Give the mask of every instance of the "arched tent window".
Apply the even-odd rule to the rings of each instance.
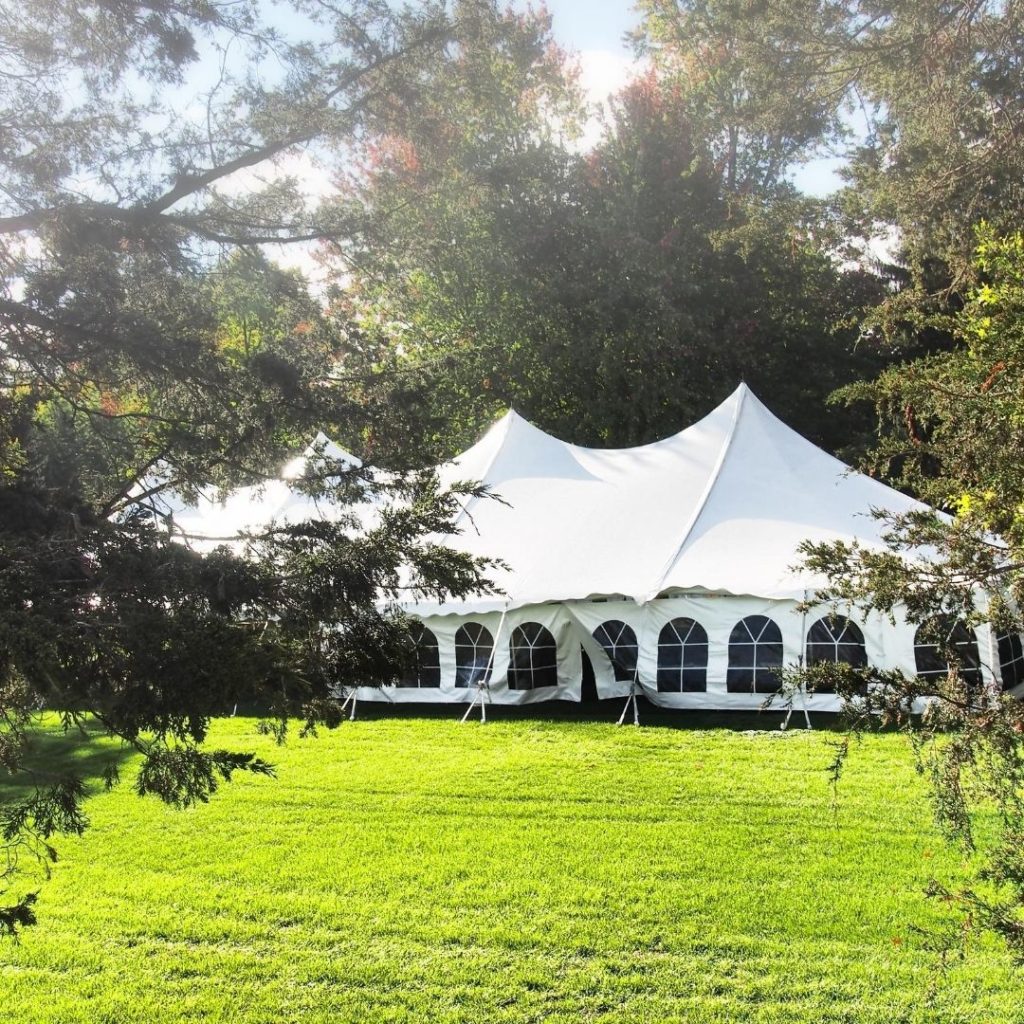
[[[557,647],[551,632],[538,623],[530,622],[518,626],[512,631],[509,648],[510,660],[508,674],[508,685],[510,689],[522,690],[557,686]]]
[[[981,683],[980,660],[975,633],[962,620],[945,617],[921,623],[915,635],[915,661],[918,679],[937,679],[948,674],[950,666],[948,658],[953,654],[960,673],[966,681],[977,684]]]
[[[830,615],[817,620],[808,631],[806,639],[806,666],[821,664],[845,664],[855,668],[862,668],[868,665],[866,649],[862,632],[856,624],[846,617]],[[836,692],[834,686],[825,684],[815,686],[815,692],[826,693]]]
[[[413,661],[405,677],[398,685],[403,687],[424,688],[436,688],[440,686],[440,663],[438,642],[434,633],[421,622],[413,622],[410,631],[414,646]]]
[[[707,686],[708,640],[705,629],[693,619],[683,617],[672,620],[663,627],[659,635],[658,654],[657,689],[663,692],[704,692]]]
[[[619,620],[610,620],[603,623],[593,632],[593,639],[604,649],[612,664],[616,681],[631,681],[635,678],[639,651],[636,634],[628,624]]]
[[[1014,632],[1000,635],[997,640],[1002,688],[1008,691],[1024,682],[1024,648],[1020,634]]]
[[[745,618],[735,625],[730,635],[727,686],[729,692],[760,693],[777,692],[781,686],[780,675],[783,659],[783,648],[781,632],[777,624],[766,616],[754,615]]]
[[[808,630],[806,646],[806,661],[808,665],[823,663],[842,663],[857,668],[866,667],[868,662],[863,634],[859,627],[849,619],[839,616],[827,616],[816,621]]]
[[[483,625],[469,621],[458,629],[455,639],[456,673],[455,686],[461,688],[470,687],[489,678],[493,647],[493,639],[491,634]]]

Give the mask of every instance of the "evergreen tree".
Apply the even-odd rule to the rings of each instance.
[[[938,644],[951,669],[946,677],[908,678],[899,673],[826,667],[794,676],[796,685],[830,683],[843,695],[853,734],[882,725],[902,728],[912,736],[919,765],[931,781],[938,822],[953,842],[977,856],[975,884],[956,893],[935,885],[931,893],[960,905],[967,926],[990,928],[1002,936],[1016,955],[1024,959],[1024,709],[1019,699],[999,691],[1018,686],[1024,602],[1024,464],[1020,434],[1024,404],[1024,236],[999,236],[986,224],[979,231],[973,273],[980,282],[954,319],[955,347],[888,370],[872,382],[849,387],[842,394],[850,400],[871,400],[884,430],[870,465],[949,512],[924,511],[886,516],[887,548],[879,552],[840,542],[805,546],[806,564],[830,580],[820,599],[846,602],[888,614],[897,607]],[[959,619],[968,626],[991,625],[997,636],[992,658],[997,687],[981,687],[951,634],[950,624]],[[833,767],[837,773],[850,750],[846,740]],[[927,697],[923,716],[914,702]]]
[[[298,278],[266,263],[256,246],[344,233],[336,214],[310,203],[280,162],[346,148],[359,133],[417,94],[422,62],[443,60],[454,23],[439,4],[398,12],[378,1],[296,3],[288,35],[262,23],[257,3],[25,2],[0,5],[0,503],[0,763],[7,772],[24,772],[34,716],[42,706],[60,710],[66,730],[93,719],[144,754],[136,787],[178,805],[206,799],[232,772],[272,770],[249,754],[203,748],[209,718],[246,699],[270,706],[281,730],[288,717],[337,721],[336,687],[394,681],[410,652],[405,623],[381,603],[406,587],[462,594],[480,585],[481,564],[431,544],[426,536],[447,532],[460,505],[427,477],[401,481],[403,500],[360,529],[351,518],[291,525],[251,537],[245,549],[196,546],[150,508],[155,495],[172,493],[189,500],[205,487],[251,485],[267,479],[320,428],[357,434],[379,417],[390,386],[338,372],[344,335]],[[0,931],[12,931],[34,919],[17,855],[52,856],[51,835],[84,828],[81,779],[38,777],[34,796],[1,806]],[[344,506],[372,498],[381,485],[372,475],[321,462],[302,484]]]

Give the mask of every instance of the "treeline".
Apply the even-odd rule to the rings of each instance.
[[[445,455],[471,442],[503,406],[513,405],[541,427],[576,442],[612,446],[648,442],[694,421],[744,378],[788,423],[827,448],[849,456],[864,449],[875,423],[869,410],[826,405],[836,388],[923,353],[946,350],[953,344],[950,319],[977,280],[971,259],[976,225],[984,218],[998,230],[1016,225],[1021,211],[1019,126],[1018,15],[1015,5],[656,1],[642,3],[634,44],[644,63],[636,79],[608,103],[597,143],[586,149],[574,141],[588,114],[574,81],[572,57],[555,47],[544,15],[508,15],[469,3],[458,8],[455,50],[422,68],[424,90],[359,143],[357,171],[346,176],[338,203],[356,230],[341,243],[353,265],[335,300],[360,332],[360,353],[370,366],[420,371],[429,382],[415,402],[416,426]],[[845,155],[842,189],[824,201],[800,194],[791,182],[802,162],[829,152]]]

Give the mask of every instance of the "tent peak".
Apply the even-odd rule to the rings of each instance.
[[[730,394],[725,400],[724,404],[735,401],[742,402],[749,397],[762,404],[755,393],[744,380],[741,380],[737,387]]]
[[[683,550],[711,497],[727,459],[737,433],[742,413],[748,397],[757,398],[742,381],[733,394],[717,408],[732,405],[732,413],[728,428],[711,471],[706,481],[703,489],[682,530],[681,535],[671,555],[662,568],[656,587],[644,595],[641,603],[651,600],[664,588],[667,577]]]
[[[304,475],[310,466],[337,465],[345,469],[360,469],[363,464],[359,458],[341,447],[320,430],[301,455],[295,457],[288,461],[281,471],[281,478],[285,480],[294,480]]]
[[[494,421],[477,444],[488,441],[499,448],[515,434],[523,440],[530,435],[581,452],[639,451],[672,442],[682,434],[691,429],[694,424],[689,424],[673,434],[639,445],[629,445],[612,448],[577,444],[563,439],[538,426],[514,407],[510,407],[505,413]],[[737,387],[722,401],[706,414],[705,419],[713,416],[717,413],[724,413],[730,417],[737,415],[750,403],[777,419],[745,382],[741,381]]]

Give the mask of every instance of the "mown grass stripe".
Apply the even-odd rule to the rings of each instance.
[[[921,780],[914,774],[903,739],[873,736],[856,752],[834,808],[824,769],[831,755],[828,734],[649,728],[634,730],[584,722],[501,721],[485,726],[405,717],[358,722],[277,748],[245,718],[216,722],[213,743],[256,752],[279,765],[279,780],[240,778],[208,804],[183,813],[134,796],[127,784],[89,801],[93,827],[81,840],[62,840],[63,859],[40,899],[41,926],[0,951],[0,987],[5,1019],[26,1024],[108,1021],[353,1022],[720,1022],[1021,1021],[1020,980],[995,942],[981,941],[966,962],[955,966],[933,1004],[924,1003],[936,960],[915,928],[935,929],[950,921],[948,910],[921,895],[930,876],[955,884],[965,867],[935,833]]]

